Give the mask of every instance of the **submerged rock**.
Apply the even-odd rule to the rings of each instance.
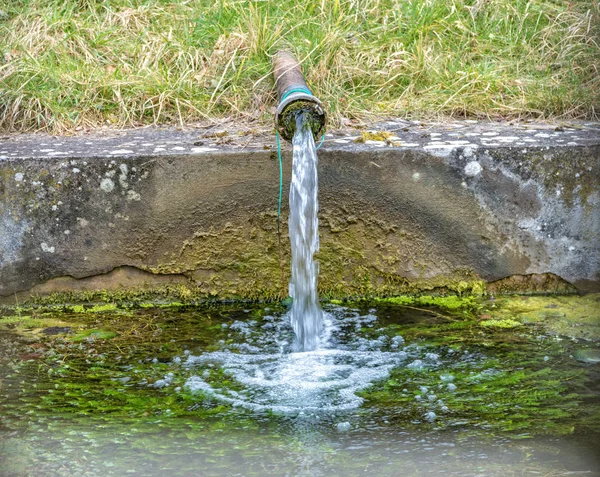
[[[65,327],[54,326],[43,329],[42,332],[43,333],[47,335],[54,335],[66,333],[70,333],[71,332],[71,328],[69,327]]]

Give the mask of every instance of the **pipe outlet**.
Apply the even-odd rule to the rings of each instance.
[[[308,119],[315,141],[320,140],[325,131],[326,121],[326,114],[321,102],[313,95],[307,85],[298,62],[289,51],[280,51],[273,57],[273,63],[275,84],[278,92],[279,103],[275,118],[277,130],[281,136],[288,141],[292,141],[296,127],[296,118],[299,113],[303,112]]]

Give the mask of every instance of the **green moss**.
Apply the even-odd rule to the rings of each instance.
[[[139,288],[57,293],[47,296],[32,296],[24,302],[28,308],[42,307],[53,308],[67,305],[115,305],[116,309],[95,309],[100,312],[126,312],[131,305],[180,303],[187,305],[210,301],[251,301],[274,302],[286,299],[290,257],[288,234],[283,234],[280,248],[276,231],[276,213],[263,213],[253,218],[251,228],[246,224],[211,227],[196,233],[182,244],[181,249],[174,249],[161,257],[159,263],[145,270],[157,275],[170,276],[176,275],[189,281],[175,285],[147,287],[140,283]],[[378,212],[359,207],[353,214],[338,208],[321,213],[321,249],[317,257],[320,263],[319,294],[324,299],[370,298],[403,295],[418,296],[485,295],[487,284],[470,269],[459,269],[431,277],[427,276],[427,271],[435,268],[450,268],[435,252],[429,240],[416,233],[397,231],[398,224],[381,218]],[[81,313],[85,308],[79,306],[72,312]],[[409,278],[403,275],[407,268],[411,269]]]
[[[107,304],[99,305],[95,305],[91,307],[88,311],[92,313],[98,313],[117,310],[118,306],[113,303],[109,303]]]
[[[474,313],[480,311],[480,300],[473,297],[396,297],[377,300],[382,312],[378,316],[393,315],[395,306],[403,317],[415,313],[423,318],[386,322],[358,332],[367,337],[402,335],[408,344],[417,343],[419,347],[444,355],[444,365],[420,373],[402,366],[393,370],[389,378],[360,393],[366,401],[360,413],[385,419],[402,428],[427,425],[422,419],[429,405],[434,405],[439,418],[434,425],[439,429],[461,427],[472,433],[481,430],[486,433],[524,437],[539,434],[560,435],[597,426],[600,421],[586,399],[586,375],[575,360],[565,360],[570,340],[538,340],[528,334],[534,329],[527,326],[522,334],[499,328],[492,333],[483,333],[477,326]],[[150,419],[173,423],[178,419],[190,419],[198,425],[213,428],[243,425],[253,428],[264,425],[264,416],[257,418],[201,393],[191,395],[182,387],[189,375],[173,363],[173,356],[182,356],[185,349],[206,351],[220,349],[219,340],[227,342],[229,330],[221,325],[235,319],[259,320],[267,314],[283,312],[283,307],[269,307],[270,311],[258,307],[234,305],[205,306],[190,309],[141,308],[125,321],[109,313],[77,313],[61,315],[65,321],[76,320],[90,328],[80,331],[71,338],[54,336],[42,337],[49,352],[40,361],[21,364],[18,380],[26,382],[26,376],[35,377],[36,387],[24,385],[20,400],[3,405],[2,411],[10,419],[17,415],[43,419],[48,416],[76,419],[127,420],[135,427]],[[241,385],[220,368],[211,368],[204,378],[216,386],[235,391]],[[143,378],[151,385],[170,372],[174,373],[172,383],[166,388],[139,385]],[[436,396],[435,401],[415,400],[421,386],[427,386]],[[427,314],[432,307],[453,316],[460,315],[463,319],[448,322],[436,314]],[[405,307],[426,307],[425,314]],[[460,359],[466,349],[474,358]],[[450,409],[444,414],[439,400]],[[457,387],[453,390],[447,386],[450,381]],[[553,303],[552,298],[543,298],[547,304]]]
[[[296,129],[296,119],[298,114],[302,112],[309,113],[304,116],[314,136],[315,142],[320,140],[325,131],[326,123],[326,119],[324,115],[319,115],[315,108],[315,103],[308,101],[299,100],[291,103],[284,109],[279,117],[278,130],[282,137],[290,142],[293,137]]]
[[[0,328],[9,329],[22,333],[28,330],[36,330],[56,326],[66,326],[67,324],[65,321],[54,316],[45,317],[25,315],[0,316]]]
[[[478,324],[485,328],[496,328],[509,329],[516,328],[522,326],[520,322],[510,319],[496,320],[498,319],[489,319],[482,321]]]
[[[25,323],[31,320],[31,316],[27,315],[14,315],[10,316],[6,316],[0,317],[0,324],[7,325],[5,324]]]
[[[86,340],[108,340],[113,338],[117,336],[116,332],[104,330],[94,329],[90,329],[77,333],[69,339],[74,342],[80,342]]]
[[[33,309],[40,311],[65,308],[74,313],[104,313],[108,312],[128,315],[130,307],[178,307],[214,301],[231,301],[274,302],[284,300],[287,296],[287,291],[278,286],[279,272],[274,282],[269,286],[257,286],[253,289],[249,289],[249,285],[236,284],[236,294],[226,292],[227,288],[221,292],[207,290],[203,288],[163,287],[114,291],[76,292],[64,292],[41,296],[30,296],[19,309],[28,313]],[[359,297],[383,297],[393,294],[403,293],[415,295],[428,291],[437,293],[440,298],[448,298],[448,304],[455,300],[462,303],[460,295],[453,298],[453,293],[467,296],[479,296],[483,287],[481,281],[466,282],[462,281],[453,281],[446,277],[439,277],[435,280],[413,281],[404,280],[374,284],[371,276],[367,270],[361,279],[358,275],[353,281],[344,283],[334,279],[335,275],[329,274],[321,276],[319,287],[320,295],[326,299],[355,299]],[[8,313],[13,313],[17,307],[5,306],[1,307]],[[435,297],[427,295],[430,302]],[[258,284],[256,278],[251,283]],[[406,296],[407,303],[412,299]],[[439,304],[431,302],[432,307]],[[426,303],[422,300],[416,303]]]
[[[551,297],[533,296],[520,296],[502,297],[482,303],[481,314],[500,322],[508,320],[543,328],[554,334],[576,338],[580,338],[596,340],[600,339],[600,292],[583,296],[555,296]]]
[[[103,290],[80,292],[61,292],[43,296],[35,295],[30,297],[20,309],[25,310],[36,310],[40,312],[47,310],[65,309],[73,313],[109,313],[130,314],[128,308],[132,306],[149,307],[175,307],[187,305],[206,300],[207,296],[203,293],[195,292],[188,288],[166,286],[161,287],[112,291]],[[11,310],[14,308],[6,305],[5,310]]]
[[[378,303],[388,303],[400,305],[405,305],[427,307],[435,307],[443,310],[454,311],[464,311],[471,312],[479,308],[479,302],[477,298],[473,296],[469,296],[463,297],[451,295],[452,296],[421,296],[417,297],[409,296],[400,296],[374,299]]]
[[[539,366],[543,359],[534,349],[516,346],[518,353],[500,351],[497,358],[492,358],[464,369],[453,369],[451,373],[453,388],[447,385],[448,370],[430,370],[424,373],[404,368],[395,369],[388,380],[372,387],[360,394],[369,405],[380,407],[385,414],[391,408],[403,407],[406,419],[421,421],[429,401],[420,390],[426,387],[450,410],[436,422],[437,429],[460,427],[482,427],[490,434],[507,434],[520,438],[542,434],[557,435],[572,434],[577,427],[592,429],[598,422],[592,407],[584,405],[584,392],[580,395],[571,391],[584,389],[587,378],[584,372],[572,369],[556,369]],[[585,422],[588,418],[594,422]]]
[[[287,297],[287,281],[282,282],[280,264],[275,254],[265,256],[261,251],[248,253],[247,261],[254,265],[246,271],[237,270],[233,262],[213,273],[198,285],[175,285],[149,288],[56,293],[43,296],[32,296],[24,301],[23,310],[63,308],[67,305],[73,313],[92,312],[115,312],[127,314],[128,307],[145,305],[179,306],[214,301],[255,301],[268,302],[281,301]],[[341,248],[334,242],[328,242],[318,256],[323,272],[319,278],[319,295],[326,299],[344,299],[360,297],[382,297],[401,294],[412,295],[432,294],[439,295],[480,295],[485,289],[485,283],[470,271],[460,270],[453,274],[424,279],[409,280],[396,274],[385,273],[376,268],[359,265],[359,261],[363,260],[356,244],[357,249]],[[220,244],[205,243],[206,249],[197,244],[187,247],[181,255],[181,262],[196,264],[189,268],[210,267],[207,249],[215,260],[229,261],[229,256],[235,255],[241,236],[228,240],[221,237]],[[192,270],[187,271],[182,265],[163,264],[151,271],[164,274],[199,273]],[[284,277],[289,277],[289,256],[283,258]],[[348,274],[348,261],[356,261],[352,265],[353,274]],[[225,280],[224,276],[234,276],[229,280]],[[4,306],[9,312],[14,307]]]
[[[370,140],[373,141],[385,141],[394,135],[387,131],[362,131],[360,137],[354,141],[358,143],[363,143]]]
[[[85,305],[73,305],[68,307],[69,311],[76,313],[95,313],[112,312],[120,309],[115,303],[105,303],[107,304]]]

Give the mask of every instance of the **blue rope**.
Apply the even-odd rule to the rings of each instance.
[[[316,148],[317,151],[323,144],[325,139],[325,133],[323,133],[322,137],[320,142]]]
[[[279,227],[281,211],[283,183],[282,156],[280,139],[279,132],[276,132],[276,136],[277,150],[279,165],[279,187],[278,210],[278,229]]]
[[[283,179],[282,155],[281,150],[280,136],[277,130],[276,135],[277,150],[279,165],[279,191],[278,206],[277,227],[277,231],[279,247],[279,259],[280,265],[281,283],[284,296],[285,296],[285,280],[283,262],[283,254],[281,244],[281,207],[282,201]]]

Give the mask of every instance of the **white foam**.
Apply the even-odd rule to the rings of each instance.
[[[319,339],[321,346],[314,351],[300,352],[291,352],[292,333],[288,316],[276,318],[271,316],[265,317],[262,322],[235,322],[228,328],[235,332],[229,336],[235,342],[227,346],[240,352],[224,350],[188,357],[183,365],[196,373],[186,380],[184,388],[192,392],[201,392],[227,403],[254,411],[272,411],[286,413],[306,411],[337,411],[358,408],[363,400],[356,394],[374,382],[387,377],[393,367],[398,366],[406,360],[407,352],[396,349],[404,341],[400,336],[390,340],[385,334],[371,340],[354,334],[357,328],[372,328],[377,318],[373,314],[361,315],[354,310],[332,307],[333,313],[324,313],[324,327]],[[226,374],[239,385],[235,390],[218,385],[221,372]],[[244,342],[237,343],[237,338]]]
[[[360,407],[364,400],[358,394],[376,382],[388,378],[394,367],[405,367],[415,372],[424,372],[444,366],[446,350],[430,353],[430,348],[414,345],[403,347],[404,339],[379,328],[376,316],[372,312],[362,315],[356,310],[330,305],[323,314],[323,328],[319,338],[319,347],[313,351],[295,352],[294,337],[289,314],[265,317],[250,321],[237,321],[221,329],[224,335],[219,350],[196,355],[186,352],[172,360],[173,369],[185,382],[182,388],[189,392],[207,395],[218,401],[254,412],[270,411],[287,414],[346,411]],[[428,406],[422,411],[438,410],[443,404],[430,388],[422,387],[415,399]],[[456,390],[452,375],[445,373],[441,376],[439,389]],[[157,388],[168,387],[173,381],[173,373],[148,385]]]
[[[195,365],[208,361],[221,361],[221,368],[244,387],[243,391],[236,391],[213,388],[204,380],[198,376],[193,376],[187,380],[185,387],[191,391],[202,391],[230,404],[255,411],[269,410],[286,413],[304,410],[318,411],[323,410],[328,411],[354,409],[360,406],[362,399],[355,394],[370,385],[373,381],[387,377],[391,368],[397,364],[392,353],[378,352],[380,353],[337,350],[318,350],[309,352],[281,354],[255,354],[211,353],[196,358]]]

